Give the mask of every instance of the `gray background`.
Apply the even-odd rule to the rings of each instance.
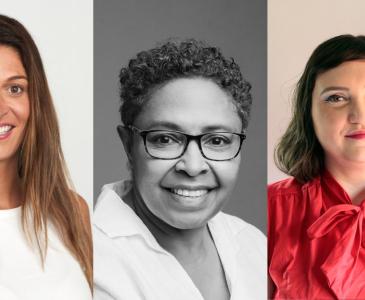
[[[115,128],[119,123],[118,75],[121,67],[126,65],[137,52],[154,47],[157,43],[170,37],[178,37],[185,38],[192,37],[203,40],[214,46],[220,47],[225,56],[233,57],[240,66],[243,74],[253,85],[253,107],[247,140],[243,143],[241,168],[236,188],[224,211],[237,216],[257,226],[266,234],[266,221],[267,141],[267,104],[267,9],[265,0],[237,0],[233,1],[207,0],[184,1],[170,0],[147,0],[143,1],[127,0],[111,0],[107,1],[95,0],[94,5],[94,200],[97,196],[103,184],[119,180],[127,177],[126,158]]]

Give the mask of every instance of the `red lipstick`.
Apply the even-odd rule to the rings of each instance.
[[[363,130],[359,131],[355,131],[350,133],[344,136],[347,138],[356,139],[365,139],[365,131]]]

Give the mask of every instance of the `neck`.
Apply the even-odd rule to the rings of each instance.
[[[0,209],[9,209],[17,207],[21,205],[21,185],[17,170],[17,162],[16,158],[11,160],[3,161],[0,162]]]
[[[181,229],[173,227],[157,217],[150,211],[137,191],[133,189],[128,196],[127,202],[141,219],[161,246],[163,248],[175,256],[179,260],[185,260],[189,259],[193,260],[205,255],[209,243],[211,243],[211,237],[207,225],[198,228],[190,229]]]
[[[331,174],[340,184],[348,194],[354,204],[360,204],[365,198],[365,163],[353,162],[339,162],[333,159],[327,158],[326,161],[326,168]]]

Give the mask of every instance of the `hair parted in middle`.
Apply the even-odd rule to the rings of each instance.
[[[309,181],[320,174],[324,167],[324,151],[315,134],[311,112],[312,102],[312,95],[317,76],[346,62],[361,59],[365,59],[365,36],[341,35],[325,41],[316,48],[310,57],[307,63],[304,71],[296,86],[293,99],[293,116],[287,129],[280,141],[275,150],[275,162],[278,168],[285,173],[294,177],[300,182],[304,183]]]
[[[42,263],[44,263],[48,245],[48,233],[47,224],[52,223],[65,245],[77,260],[84,272],[91,289],[92,287],[92,246],[91,235],[88,229],[90,225],[85,223],[82,217],[82,202],[72,188],[61,147],[60,135],[57,118],[41,57],[32,37],[23,25],[14,19],[0,14],[0,45],[10,47],[18,53],[25,69],[29,85],[28,89],[30,113],[25,130],[24,137],[18,153],[18,171],[25,197],[22,206],[22,222],[23,228],[30,240],[34,237],[40,253]]]
[[[159,46],[149,50],[138,53],[137,56],[129,61],[128,67],[122,68],[119,75],[121,88],[120,92],[120,96],[122,104],[120,108],[121,118],[125,126],[132,125],[136,117],[141,111],[143,106],[155,90],[161,87],[169,81],[180,78],[191,78],[198,77],[212,80],[232,97],[233,102],[242,121],[243,131],[247,128],[252,101],[250,83],[245,80],[242,75],[239,66],[232,58],[228,59],[224,57],[218,48],[210,46],[203,42],[194,39],[178,40],[169,39],[168,41]]]

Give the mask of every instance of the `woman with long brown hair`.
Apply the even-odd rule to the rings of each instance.
[[[87,205],[83,199],[70,189],[71,185],[67,172],[61,148],[58,124],[40,55],[35,44],[27,30],[17,21],[0,14],[0,250],[0,299],[91,299],[92,273],[92,254],[90,229]]]

